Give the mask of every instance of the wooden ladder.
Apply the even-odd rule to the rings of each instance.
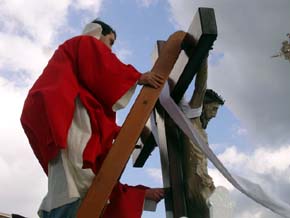
[[[101,167],[86,195],[77,213],[77,218],[93,218],[100,217],[111,192],[127,162],[135,146],[135,144],[140,135],[143,128],[151,112],[154,107],[163,87],[156,89],[144,86],[131,109],[117,137]],[[165,43],[160,55],[153,67],[152,71],[162,76],[167,80],[172,69],[180,53],[182,44],[187,32],[179,31],[171,35]]]

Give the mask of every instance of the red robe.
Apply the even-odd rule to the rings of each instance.
[[[112,143],[113,139],[117,136],[120,128],[115,124],[116,115],[112,108],[116,101],[122,97],[137,81],[141,75],[135,68],[130,65],[126,65],[119,61],[107,46],[95,38],[90,36],[77,36],[60,45],[56,51],[41,75],[30,90],[26,99],[22,113],[21,120],[22,125],[34,152],[45,172],[48,173],[48,165],[49,161],[56,157],[60,149],[65,149],[67,146],[67,139],[68,133],[73,117],[76,97],[79,96],[89,115],[92,129],[92,134],[83,153],[84,168],[91,168],[96,174]],[[141,218],[145,189],[136,189],[118,184],[113,191],[112,196],[117,196],[118,200],[111,203],[119,202],[110,212],[119,214],[113,217],[136,218]],[[130,205],[140,210],[132,214],[126,210],[122,216],[120,210],[127,209]],[[121,195],[129,194],[128,201]]]

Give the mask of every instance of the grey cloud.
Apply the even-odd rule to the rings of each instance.
[[[260,213],[260,218],[281,218],[281,216],[277,215],[268,209],[265,208],[240,193],[236,190],[232,191],[231,195],[234,200],[235,205],[234,210],[234,218],[241,218],[242,213],[246,213],[253,214]],[[279,199],[282,200],[287,203],[290,204],[289,196],[290,194],[289,185],[289,181],[286,181],[283,177],[283,175],[279,177],[277,177],[269,173],[264,175],[259,175],[260,181],[263,181],[263,188],[269,193],[275,193],[275,196],[279,196]],[[289,170],[288,170],[283,173],[289,175]],[[277,180],[279,180],[279,184],[278,185]]]
[[[234,192],[230,194],[233,196],[231,197],[235,199],[235,205],[233,213],[233,218],[281,218],[281,216],[277,215],[268,209],[262,207],[252,200],[243,195],[242,195],[236,191],[232,191]]]
[[[260,144],[272,146],[279,146],[279,144],[290,142],[289,132],[290,126],[290,63],[281,58],[274,59],[269,57],[278,52],[289,31],[290,21],[290,2],[286,0],[279,0],[274,2],[270,0],[260,1],[227,1],[223,0],[217,1],[176,1],[170,0],[171,10],[179,25],[186,29],[194,13],[198,7],[213,7],[215,10],[219,32],[219,36],[214,46],[214,52],[222,53],[225,56],[220,60],[218,65],[210,65],[209,87],[213,88],[225,97],[227,107],[240,119],[242,123],[249,131],[249,135],[256,144]]]

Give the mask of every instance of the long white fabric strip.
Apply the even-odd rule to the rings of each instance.
[[[283,217],[290,218],[290,205],[278,199],[274,199],[274,197],[270,197],[259,185],[252,182],[244,178],[231,174],[223,165],[213,152],[208,145],[200,136],[196,129],[192,128],[192,124],[190,122],[183,113],[170,96],[168,84],[166,83],[163,89],[159,98],[161,104],[170,116],[183,132],[183,133],[193,141],[193,143],[197,144],[207,157],[222,174],[233,186],[246,195],[258,203],[278,214]],[[156,132],[156,128],[152,128],[153,134],[157,143],[159,143],[158,137]],[[151,124],[156,125],[152,121]],[[153,116],[150,117],[153,118]]]

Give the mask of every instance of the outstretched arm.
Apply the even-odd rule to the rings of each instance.
[[[200,70],[197,73],[195,81],[195,88],[193,92],[193,94],[189,103],[189,106],[192,108],[198,108],[202,106],[204,96],[206,91],[207,75],[207,58],[205,58],[202,63]]]

